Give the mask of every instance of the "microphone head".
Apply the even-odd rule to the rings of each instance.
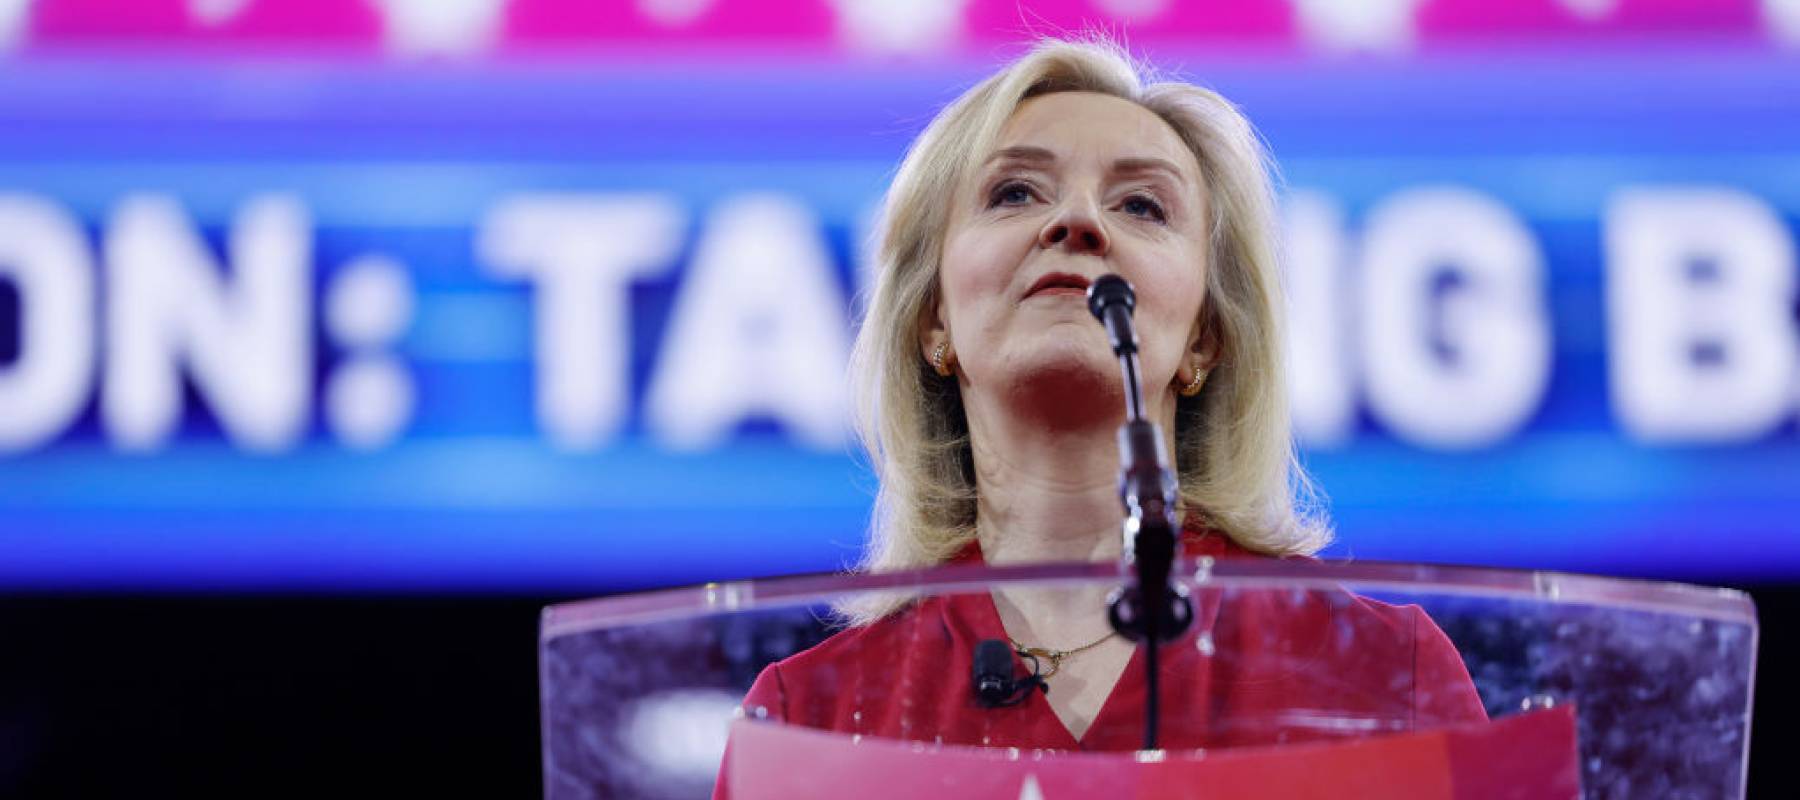
[[[1011,646],[1005,641],[991,639],[980,641],[976,646],[971,667],[972,684],[979,703],[986,707],[997,707],[1005,704],[1015,692],[1013,653]]]
[[[1104,313],[1110,307],[1121,305],[1128,314],[1135,310],[1135,293],[1129,282],[1115,273],[1108,273],[1097,278],[1088,288],[1088,306],[1091,313],[1104,322]]]

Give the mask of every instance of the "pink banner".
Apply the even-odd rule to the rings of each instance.
[[[1757,40],[1800,45],[1800,4],[1770,0],[1358,0],[1220,0],[1211,3],[1164,0],[778,0],[191,0],[39,0],[0,5],[0,46],[31,49],[137,40],[155,43],[250,48],[271,44],[369,52],[514,53],[584,51],[604,56],[608,47],[744,48],[859,53],[991,53],[996,46],[1044,35],[1099,31],[1142,45],[1182,43],[1233,49],[1391,50],[1485,42],[1641,41],[1645,37]]]
[[[736,800],[834,796],[874,800],[923,797],[994,798],[1096,797],[1171,800],[1178,798],[1331,798],[1335,800],[1482,800],[1579,798],[1580,784],[1573,708],[1565,706],[1470,726],[1333,743],[1230,750],[1149,760],[1132,753],[1056,753],[932,746],[922,743],[851,737],[817,730],[741,720],[733,724],[727,767],[728,795]]]

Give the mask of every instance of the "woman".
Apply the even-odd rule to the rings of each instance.
[[[1234,107],[1212,92],[1181,83],[1145,83],[1130,60],[1106,45],[1050,41],[963,95],[936,118],[911,149],[889,192],[877,283],[852,365],[861,395],[859,425],[881,480],[868,570],[920,568],[953,561],[994,565],[1121,558],[1117,436],[1124,406],[1118,365],[1085,303],[1085,288],[1100,275],[1118,272],[1135,286],[1146,414],[1163,427],[1178,473],[1186,552],[1226,557],[1306,556],[1325,544],[1329,531],[1294,499],[1307,486],[1291,449],[1279,338],[1280,293],[1270,184],[1259,139]],[[1131,643],[1111,633],[1099,591],[1007,590],[914,602],[895,600],[846,607],[852,628],[763,672],[744,703],[750,714],[848,732],[941,742],[1063,749],[1134,749],[1141,734],[1142,666]],[[1201,597],[1196,623],[1165,659],[1163,741],[1169,749],[1261,744],[1486,718],[1453,646],[1422,613],[1337,594],[1211,593]],[[981,639],[1009,639],[1020,651],[1036,648],[1049,688],[1014,707],[983,709],[970,691],[969,654]]]

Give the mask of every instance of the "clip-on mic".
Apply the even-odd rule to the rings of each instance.
[[[1120,493],[1126,514],[1123,526],[1126,564],[1135,565],[1135,581],[1109,596],[1109,618],[1115,630],[1126,638],[1144,644],[1146,660],[1146,723],[1143,749],[1156,750],[1159,713],[1159,644],[1176,639],[1192,622],[1193,608],[1185,592],[1170,583],[1178,527],[1175,519],[1176,483],[1164,452],[1164,440],[1159,426],[1145,418],[1138,360],[1138,343],[1131,323],[1136,297],[1130,283],[1114,273],[1097,278],[1088,290],[1089,309],[1104,326],[1122,368],[1127,418],[1118,435],[1121,460]]]
[[[972,680],[978,703],[983,707],[992,708],[1016,705],[1028,697],[1033,687],[1047,693],[1048,686],[1040,675],[1036,658],[1027,654],[1033,665],[1033,674],[1023,678],[1015,678],[1013,659],[1014,650],[1005,640],[989,639],[977,643],[972,663]]]

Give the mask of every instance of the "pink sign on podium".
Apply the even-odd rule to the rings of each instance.
[[[1161,800],[1184,798],[1330,798],[1334,800],[1546,800],[1581,797],[1574,711],[1566,706],[1512,716],[1495,722],[1330,743],[1236,749],[1209,753],[1051,753],[1004,748],[974,748],[851,736],[774,723],[739,720],[733,726],[726,768],[729,796],[735,800],[785,800],[796,797],[841,796],[869,800],[928,797],[991,798],[995,800],[1054,800],[1059,797]]]

